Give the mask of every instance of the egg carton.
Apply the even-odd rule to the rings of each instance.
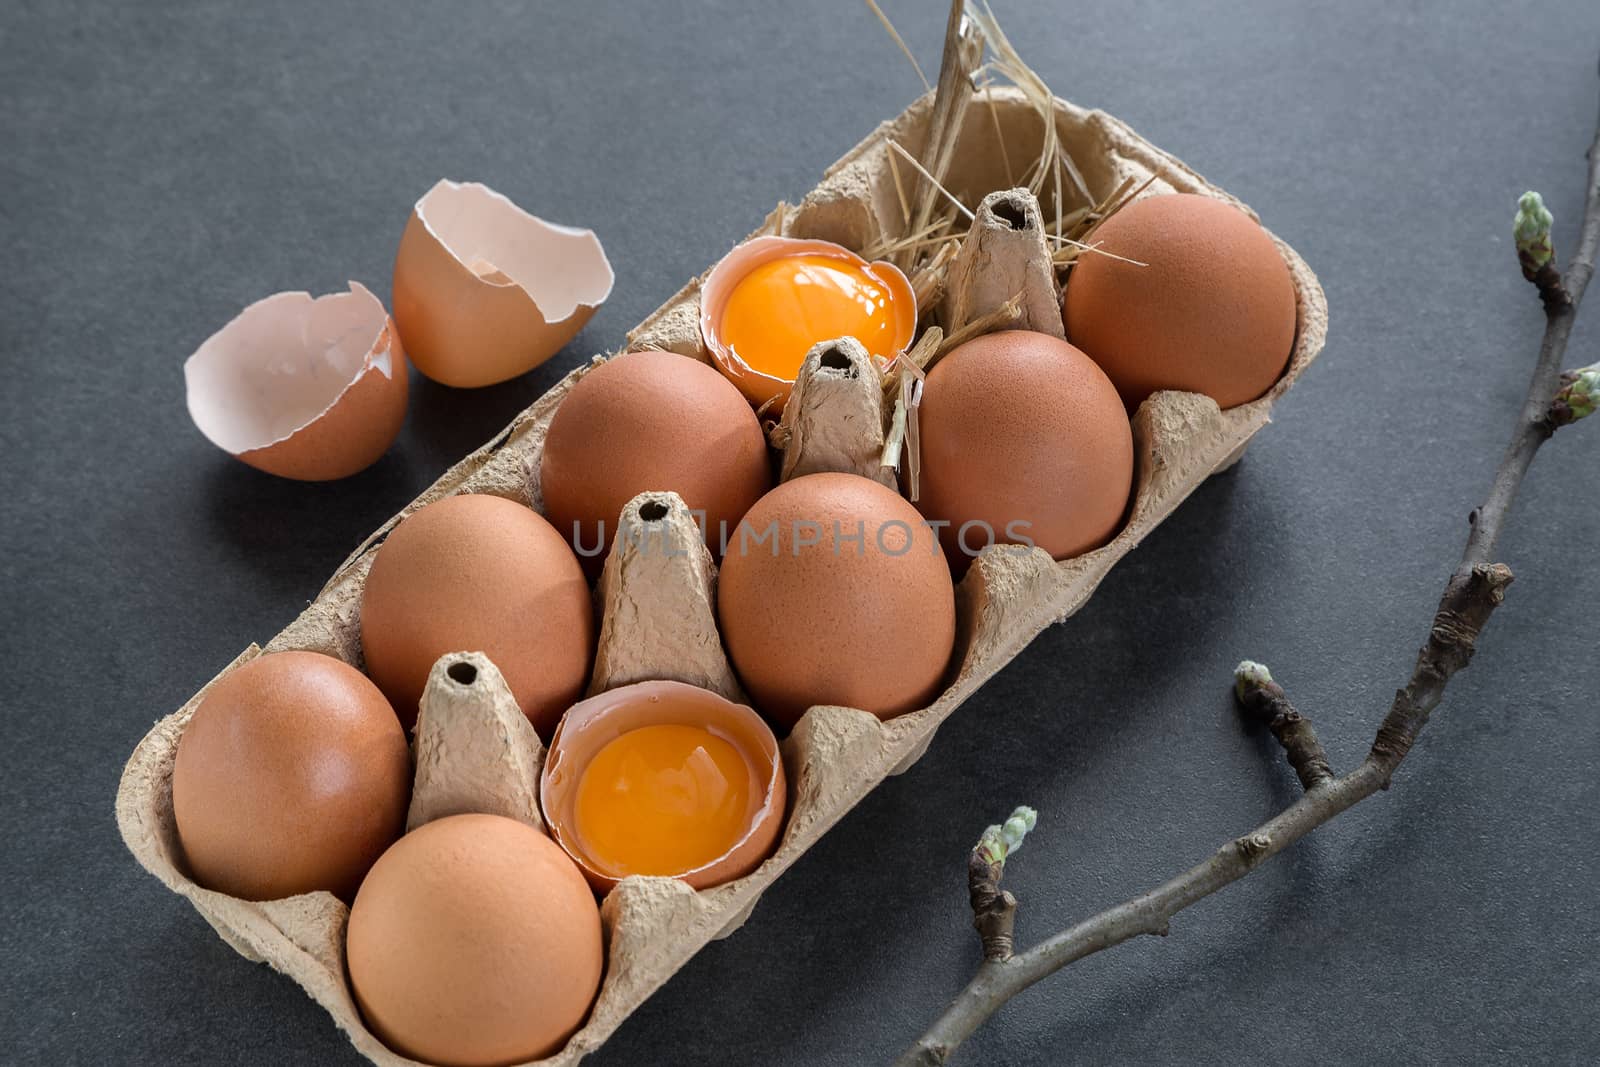
[[[1039,549],[989,549],[957,585],[958,635],[947,686],[931,706],[884,722],[856,708],[811,707],[781,744],[789,786],[787,820],[774,854],[747,877],[699,892],[672,878],[625,878],[601,903],[608,958],[603,985],[585,1025],[543,1065],[572,1065],[605,1041],[632,1011],[707,943],[740,927],[765,889],[878,783],[916,763],[942,721],[1046,627],[1078,611],[1112,567],[1209,476],[1230,466],[1269,419],[1271,406],[1320,352],[1326,333],[1326,302],[1316,277],[1291,247],[1273,237],[1291,272],[1297,299],[1297,337],[1284,376],[1259,400],[1224,410],[1198,393],[1157,392],[1134,413],[1135,487],[1126,523],[1110,544],[1059,563]],[[344,956],[345,904],[324,892],[252,903],[201,888],[184,871],[173,815],[172,772],[178,741],[205,688],[143,738],[125,768],[116,803],[120,831],[139,863],[192,904],[236,951],[292,977],[329,1012],[365,1057],[387,1067],[414,1062],[387,1049],[364,1025],[347,984]],[[544,751],[488,658],[469,651],[440,658],[430,677],[415,737],[416,779],[408,826],[461,811],[490,811],[541,826],[537,789]],[[608,559],[597,591],[602,621],[592,692],[650,677],[677,678],[741,699],[715,628],[715,569],[708,555],[633,553],[619,546]],[[252,645],[217,677],[264,652],[309,648],[361,667],[359,611],[362,586],[379,543],[400,520],[433,500],[464,491],[502,495],[542,510],[539,476],[543,443],[555,409],[592,364],[576,369],[361,544],[303,613],[262,649]],[[813,350],[774,439],[783,447],[782,477],[822,470],[844,470],[890,481],[877,465],[882,443],[882,391],[863,351],[840,342]],[[890,163],[890,140],[921,156],[933,104],[927,95],[851,149],[798,206],[780,205],[757,232],[821,238],[863,251],[905,225]],[[1059,332],[1054,293],[1038,288],[1039,207],[1023,193],[1006,208],[987,198],[954,268],[944,308],[972,318],[1024,288],[1025,325]],[[1146,195],[1184,191],[1239,202],[1111,116],[1056,99],[1053,117],[1065,148],[1097,201],[1128,180],[1154,179]],[[1040,116],[1016,90],[995,87],[968,110],[946,185],[969,204],[1010,186],[1007,161],[1037,158],[1043,134]],[[629,332],[629,348],[654,347],[709,361],[698,327],[700,276]],[[652,492],[632,501],[622,521],[646,529],[680,529],[691,520],[676,495]]]

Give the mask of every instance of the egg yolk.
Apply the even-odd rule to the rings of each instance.
[[[895,317],[891,292],[861,266],[843,258],[821,254],[800,254],[774,258],[755,267],[733,287],[726,301],[717,336],[752,370],[786,381],[794,380],[808,351],[819,342],[846,336],[855,337],[869,352],[887,361],[897,355]]]
[[[703,727],[671,724],[646,726],[624,733],[601,748],[581,773],[574,805],[574,827],[583,851],[596,870],[615,878],[632,874],[672,876],[691,872],[721,857],[745,836],[752,822],[752,772],[741,752],[732,744]]]

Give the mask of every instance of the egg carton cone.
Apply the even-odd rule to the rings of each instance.
[[[896,489],[896,472],[882,464],[885,435],[881,374],[864,346],[854,338],[845,337],[817,343],[804,358],[782,418],[769,436],[770,443],[782,452],[779,479],[785,481],[808,474],[832,472],[856,474]]]
[[[673,491],[638,494],[620,513],[616,536],[598,583],[601,628],[588,696],[645,680],[674,680],[709,690],[737,703],[749,703],[727,659],[716,624],[715,590],[716,568],[700,528],[684,501]]]
[[[1016,298],[1020,315],[1009,328],[1039,332],[1065,340],[1064,324],[1054,270],[1039,203],[1029,189],[1018,188],[993,192],[983,198],[947,276],[943,315],[947,332],[951,334]]]
[[[571,1065],[593,1050],[702,946],[739,928],[771,884],[878,783],[916,762],[944,720],[1042,630],[1079,610],[1108,572],[1207,477],[1231,464],[1322,347],[1326,331],[1326,302],[1314,274],[1289,246],[1274,238],[1289,267],[1297,295],[1297,335],[1285,374],[1261,399],[1225,410],[1197,393],[1156,392],[1132,416],[1136,459],[1133,501],[1121,532],[1102,548],[1058,563],[1039,549],[983,552],[956,588],[959,635],[946,686],[929,707],[884,721],[856,708],[813,707],[780,745],[789,787],[787,821],[775,852],[751,875],[699,892],[674,879],[629,877],[605,896],[601,909],[607,947],[605,981],[586,1024],[546,1064]],[[344,974],[345,905],[326,892],[253,903],[203,889],[185,873],[174,822],[171,786],[177,744],[204,690],[151,729],[127,763],[115,804],[120,830],[139,863],[194,906],[234,949],[291,977],[324,1006],[362,1054],[379,1065],[412,1063],[387,1049],[363,1024]],[[1039,114],[1015,90],[991,89],[967,115],[945,185],[979,211],[953,269],[941,314],[972,320],[1023,290],[1029,325],[1055,333],[1060,323],[1039,299],[1039,287],[1054,284],[1038,267],[1040,218],[1085,205],[1083,199],[1041,206],[1016,192],[1004,161],[1037,158],[1042,136]],[[491,811],[543,827],[535,795],[544,749],[518,712],[495,665],[467,649],[436,663],[423,699],[415,738],[416,779],[409,826],[460,811]],[[708,554],[635,553],[617,539],[600,580],[601,636],[591,689],[596,692],[645,677],[678,678],[737,698],[740,692],[715,630],[715,568]],[[221,676],[262,652],[308,648],[361,667],[360,592],[377,546],[398,521],[434,500],[456,493],[491,493],[543,510],[538,475],[545,436],[555,409],[592,364],[575,370],[356,548],[306,610],[264,647],[250,646]],[[871,467],[887,419],[881,387],[850,343],[830,342],[813,351],[781,432],[784,473],[844,469],[894,484],[888,473]],[[890,140],[920,156],[933,103],[927,95],[848,152],[798,206],[779,205],[758,232],[827,239],[861,251],[903,231],[903,216],[890,168]],[[1187,191],[1239,203],[1111,116],[1055,100],[1053,120],[1096,203],[1125,181],[1153,179],[1145,195]],[[709,363],[698,326],[700,275],[629,333],[629,348],[662,348]],[[645,535],[686,537],[689,515],[675,494],[646,493],[627,505],[620,522]]]

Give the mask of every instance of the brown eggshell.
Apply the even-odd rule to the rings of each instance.
[[[1239,208],[1217,199],[1191,193],[1145,197],[1113,214],[1093,235],[1104,251],[1136,263],[1087,252],[1076,259],[1068,278],[1063,303],[1066,336],[1106,370],[1130,411],[1157,389],[1203,392],[1225,408],[1256,399],[1272,387],[1287,366],[1296,331],[1296,298],[1288,268],[1268,233]]]
[[[316,652],[288,651],[261,656],[228,674],[209,691],[182,733],[173,770],[172,797],[179,838],[192,876],[204,887],[248,900],[269,900],[325,889],[349,901],[374,860],[402,833],[411,784],[411,762],[404,734],[390,705],[366,676],[343,662]]]
[[[367,672],[388,696],[407,729],[414,723],[427,676],[438,656],[455,651],[482,651],[498,666],[523,712],[545,738],[549,736],[562,712],[582,694],[595,646],[592,598],[579,564],[565,540],[540,515],[520,503],[490,495],[464,494],[435,501],[405,519],[388,536],[376,554],[361,597],[361,636]]]
[[[1058,560],[1072,557],[1104,544],[1119,530],[1132,488],[1134,448],[1129,419],[1114,387],[1103,371],[1075,346],[1049,335],[1027,331],[1004,331],[980,336],[948,353],[928,373],[919,410],[921,465],[919,511],[940,526],[940,539],[957,575],[963,573],[973,557],[989,543],[1036,544]]]
[[[404,836],[380,858],[361,887],[350,912],[346,945],[350,983],[365,1022],[392,1050],[425,1063],[465,1067],[488,1067],[539,1059],[559,1049],[584,1021],[597,993],[604,963],[599,907],[579,871],[557,845],[537,830],[500,815],[462,814],[433,821]]]
[[[613,889],[619,880],[596,869],[583,851],[580,837],[573,830],[577,786],[590,762],[603,747],[624,733],[650,725],[676,724],[708,728],[734,745],[764,783],[763,799],[746,835],[722,856],[708,864],[676,876],[696,890],[722,884],[749,874],[773,852],[783,823],[787,789],[780,749],[771,729],[753,709],[706,690],[680,682],[663,680],[635,683],[602,693],[573,706],[563,717],[552,740],[541,778],[540,806],[556,840],[583,871],[590,884],[602,895]]]
[[[795,383],[751,368],[730,346],[721,342],[718,332],[730,293],[756,266],[784,256],[814,254],[843,257],[863,269],[890,293],[898,328],[896,351],[904,351],[914,339],[918,314],[915,292],[902,270],[887,261],[869,262],[843,246],[829,241],[766,235],[750,239],[733,248],[712,270],[701,287],[700,329],[702,338],[719,371],[735,384],[753,406],[776,415],[782,412]],[[819,343],[833,338],[818,337]]]
[[[613,540],[622,509],[639,493],[654,490],[676,492],[697,515],[713,555],[718,554],[723,530],[730,536],[738,521],[771,485],[771,464],[760,422],[737,388],[708,365],[680,355],[656,350],[624,354],[595,367],[579,380],[559,406],[550,425],[541,462],[541,485],[547,518],[562,535],[572,540],[588,572],[597,574]]]
[[[858,708],[885,719],[926,705],[937,694],[954,647],[955,607],[950,571],[936,537],[909,502],[880,484],[852,474],[816,473],[785,482],[763,497],[741,522],[739,532],[731,542],[719,577],[718,612],[723,637],[736,672],[764,714],[787,729],[812,705],[833,704]]]
[[[460,387],[484,386],[514,378],[543,363],[571,340],[610,294],[614,277],[602,247],[592,231],[553,224],[530,215],[485,185],[441,180],[417,202],[400,241],[393,272],[393,301],[398,329],[419,372],[442,384]]]
[[[358,283],[349,282],[349,292],[313,298],[306,292],[281,292],[253,304],[204,343],[185,363],[187,401],[192,420],[211,442],[253,467],[284,477],[312,481],[343,478],[370,466],[386,451],[403,426],[408,396],[407,362],[398,335],[378,299]]]

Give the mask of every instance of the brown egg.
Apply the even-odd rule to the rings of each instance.
[[[1156,390],[1169,389],[1204,393],[1226,408],[1258,398],[1276,382],[1288,362],[1296,331],[1296,296],[1288,268],[1269,235],[1239,208],[1219,200],[1189,193],[1146,197],[1118,211],[1095,232],[1104,251],[1147,265],[1141,266],[1089,252],[1078,258],[1069,275],[1063,302],[1066,336],[1102,366],[1131,410]]]
[[[428,674],[439,655],[459,651],[484,651],[500,670],[522,710],[546,739],[564,709],[578,699],[587,680],[595,641],[592,597],[572,549],[540,515],[520,503],[491,495],[463,494],[436,501],[408,517],[389,534],[375,557],[361,597],[361,637],[368,673],[386,693],[406,727],[413,725]]]
[[[775,849],[786,806],[786,780],[779,745],[771,729],[752,708],[682,682],[658,679],[619,687],[577,703],[562,717],[542,769],[540,807],[555,839],[582,870],[597,892],[606,893],[630,873],[676,877],[698,890],[722,884],[753,872]]]
[[[1133,474],[1133,441],[1126,412],[1106,374],[1078,348],[1049,335],[1026,331],[1003,331],[978,337],[956,348],[932,367],[925,384],[919,414],[922,473],[918,509],[931,521],[939,523],[940,537],[955,572],[961,573],[987,544],[1035,544],[1061,560],[1101,546],[1116,533],[1129,500]]]
[[[712,367],[691,358],[663,351],[642,351],[613,358],[583,376],[556,410],[547,435],[541,465],[541,481],[546,514],[559,533],[572,540],[588,570],[597,573],[613,540],[620,512],[633,497],[648,490],[670,490],[682,497],[691,511],[703,512],[702,526],[713,554],[718,552],[724,528],[730,536],[739,519],[771,485],[771,466],[760,422],[738,389]]]
[[[598,905],[580,872],[556,844],[536,829],[500,815],[463,814],[432,821],[402,838],[373,866],[351,908],[347,934],[348,969],[355,999],[369,1028],[393,1050],[419,1061],[451,1067],[488,1067],[543,1058],[559,1049],[583,1022],[598,991],[604,963]]]
[[[288,651],[260,656],[229,673],[208,691],[182,733],[173,770],[172,791],[175,822],[190,872],[199,885],[240,898],[265,901],[323,889],[349,901],[371,864],[402,833],[411,786],[411,760],[403,732],[393,710],[376,687],[356,669],[331,657],[312,652]]]
[[[773,489],[745,516],[730,542],[719,580],[718,609],[721,631],[734,668],[764,714],[788,728],[813,704],[853,706],[885,719],[926,705],[937,694],[955,642],[955,607],[950,573],[937,539],[913,507],[896,493],[863,477],[828,472],[796,478]]]

